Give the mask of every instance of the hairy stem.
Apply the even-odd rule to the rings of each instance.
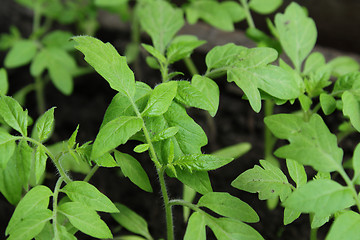
[[[171,205],[169,205],[169,199],[167,191],[165,182],[164,175],[166,168],[167,167],[162,167],[158,172],[161,189],[162,194],[165,207],[166,220],[167,228],[167,240],[172,240],[174,239],[173,224],[172,212]]]
[[[54,240],[60,240],[60,238],[57,225],[57,208],[58,196],[61,185],[63,181],[63,179],[64,178],[60,177],[57,182],[54,190],[53,199],[53,215],[52,219],[54,234]]]

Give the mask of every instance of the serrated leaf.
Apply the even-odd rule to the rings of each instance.
[[[277,14],[275,17],[275,24],[279,35],[279,39],[282,46],[284,50],[291,60],[297,70],[301,70],[301,65],[304,59],[306,58],[313,48],[316,42],[317,36],[317,30],[315,24],[313,20],[307,16],[303,8],[293,1],[286,9],[284,14]]]
[[[10,68],[14,68],[22,66],[27,64],[32,60],[36,53],[37,49],[37,45],[33,40],[29,40],[25,39],[26,40],[20,40],[14,43],[14,44],[6,56],[4,62],[5,67]]]
[[[0,169],[0,191],[3,195],[12,205],[17,205],[20,200],[22,196],[22,192],[23,186],[18,175],[16,164],[16,160],[14,156],[7,162],[7,165],[2,169]]]
[[[327,65],[331,68],[332,74],[333,76],[340,77],[344,75],[352,72],[359,71],[360,67],[360,65],[357,61],[350,57],[345,56],[341,56],[336,58],[335,58],[330,61],[329,61]]]
[[[7,94],[9,86],[7,73],[5,69],[4,68],[0,68],[0,94],[5,95]]]
[[[122,226],[131,232],[138,234],[145,237],[147,239],[152,239],[148,229],[148,225],[146,221],[139,215],[124,205],[123,205],[119,203],[115,203],[115,204],[119,211],[119,213],[111,214],[114,219]]]
[[[326,235],[326,240],[330,240],[345,239],[359,240],[360,238],[360,217],[358,213],[351,211],[347,211],[336,218],[330,229],[327,236]]]
[[[271,199],[280,196],[281,201],[285,200],[291,192],[290,184],[288,182],[287,178],[281,170],[270,163],[264,160],[260,160],[261,167],[257,165],[253,168],[246,171],[238,176],[231,184],[235,188],[253,193],[259,193],[259,199],[262,200]]]
[[[161,0],[155,1],[143,1],[140,5],[137,10],[138,17],[140,21],[141,26],[150,36],[153,42],[153,44],[156,50],[163,54],[167,46],[176,33],[180,30],[184,23],[183,15],[181,9],[177,9],[172,7],[168,2]]]
[[[49,197],[53,194],[51,190],[46,186],[38,185],[30,190],[22,199],[17,206],[7,226],[5,234],[7,235],[11,233],[16,230],[18,224],[25,218],[39,211],[47,209],[49,204]]]
[[[43,142],[47,140],[50,136],[53,130],[54,126],[54,112],[55,106],[47,111],[41,116],[38,119],[35,124],[34,129],[32,135],[32,137],[36,139],[41,142]]]
[[[119,212],[115,206],[108,197],[107,197],[102,193],[95,187],[87,182],[81,181],[72,181],[60,190],[65,193],[72,201],[79,202],[97,211],[108,212],[112,213],[113,212]]]
[[[190,155],[186,155],[174,160],[172,164],[173,165],[181,168],[181,169],[185,168],[190,170],[191,171],[208,171],[217,169],[229,163],[234,159],[232,158],[222,157],[214,155],[204,154],[194,154]]]
[[[197,36],[189,35],[181,35],[174,38],[167,49],[166,55],[169,63],[171,64],[175,62],[190,56],[194,49],[206,43],[206,41],[198,40]]]
[[[18,171],[18,177],[20,178],[22,183],[25,188],[26,186],[27,188],[30,175],[32,160],[33,162],[33,150],[28,144],[26,141],[22,140],[23,141],[20,141],[16,149],[15,154],[17,171]]]
[[[233,196],[227,193],[217,192],[212,192],[206,194],[199,199],[197,205],[201,207],[206,207],[219,214],[223,216],[239,220],[240,221],[251,223],[258,222],[259,218],[257,214],[248,204]]]
[[[135,92],[135,81],[134,74],[128,66],[125,57],[120,56],[114,47],[109,43],[105,43],[95,38],[87,36],[79,36],[73,38],[77,44],[75,48],[82,52],[85,56],[85,60],[103,77],[107,80],[110,85],[110,87],[117,91],[122,92],[129,97],[133,97]]]
[[[35,173],[36,183],[40,183],[39,182],[43,175],[45,171],[47,158],[48,158],[46,154],[45,150],[42,146],[38,146],[36,149],[35,154],[35,166],[34,164],[35,169]]]
[[[96,211],[79,202],[67,202],[62,204],[58,207],[58,211],[66,216],[69,220],[72,225],[84,233],[93,237],[100,238],[113,238],[112,234],[110,230],[104,221],[100,219],[100,218]]]
[[[261,240],[263,239],[261,235],[254,229],[250,226],[238,220],[233,219],[229,218],[214,218],[210,216],[207,216],[205,220],[207,225],[209,226],[214,233],[218,240],[231,240],[235,239],[250,240]]]
[[[269,14],[273,12],[282,5],[283,1],[281,0],[251,0],[249,3],[249,7],[254,11],[261,14]]]
[[[176,95],[177,89],[177,82],[175,81],[169,81],[171,82],[162,83],[159,85],[155,87],[150,96],[147,104],[143,112],[142,113],[143,116],[158,116],[163,114],[167,111],[169,107]]]
[[[307,174],[306,174],[304,166],[297,162],[297,161],[290,159],[286,159],[286,165],[290,176],[295,183],[297,188],[307,183]]]
[[[125,176],[129,178],[133,183],[145,191],[150,192],[152,192],[152,188],[148,177],[145,171],[137,160],[131,156],[127,154],[119,152],[120,151],[115,151],[115,158]]]
[[[0,99],[0,114],[5,122],[11,127],[19,132],[24,136],[28,136],[27,135],[28,115],[26,110],[24,111],[18,102],[14,99],[10,97],[6,96],[1,96]]]
[[[320,93],[320,101],[321,107],[325,115],[329,115],[335,111],[336,107],[336,101],[334,97],[326,93],[322,93],[321,95]]]
[[[358,131],[360,131],[360,106],[358,101],[354,95],[349,91],[345,91],[342,96],[343,108],[343,112],[344,116],[348,116],[353,127]]]
[[[194,240],[192,239],[201,240],[206,240],[206,224],[205,219],[203,214],[196,212],[194,212],[190,217],[188,222],[184,238],[184,240]]]
[[[222,30],[227,31],[233,31],[234,29],[233,21],[231,16],[229,13],[227,8],[222,6],[219,2],[215,1],[201,0],[196,1],[192,1],[185,9],[186,16],[187,20],[190,24],[194,24],[200,19],[213,26]]]
[[[292,209],[306,213],[310,213],[311,212],[322,216],[332,214],[340,210],[342,210],[351,206],[354,205],[355,201],[353,198],[351,190],[349,188],[341,186],[340,184],[334,181],[325,179],[320,179],[316,180],[312,180],[305,185],[297,189],[288,197],[284,203],[284,206]]]
[[[11,135],[1,128],[0,131],[0,169],[4,169],[7,165],[9,161],[13,155],[16,147],[15,138],[15,137]]]
[[[311,165],[316,171],[330,172],[342,169],[342,164],[343,153],[342,149],[337,146],[337,137],[331,133],[322,119],[318,114],[314,114],[308,122],[304,122],[299,126],[298,130],[291,135],[286,137],[290,142],[290,144],[280,148],[275,151],[275,155],[282,158],[291,159],[295,160],[304,165]]]
[[[26,217],[19,222],[14,230],[10,233],[9,240],[20,240],[32,239],[41,232],[45,225],[52,217],[52,211],[48,209],[42,209]]]
[[[139,131],[142,127],[142,119],[135,117],[128,117],[122,116],[124,117],[119,117],[111,121],[101,128],[94,142],[92,150],[91,157],[93,159],[100,157],[107,152],[117,147],[118,146],[127,142],[129,138]]]

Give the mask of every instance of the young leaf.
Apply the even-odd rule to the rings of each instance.
[[[48,158],[46,154],[45,150],[43,146],[39,146],[36,148],[35,155],[35,164],[34,169],[35,167],[35,173],[36,183],[40,183],[39,182],[45,171],[47,158]]]
[[[41,232],[47,222],[51,219],[53,214],[51,210],[47,209],[42,209],[26,217],[20,222],[19,222],[14,230],[10,232],[9,240],[28,240],[32,239]]]
[[[176,33],[180,30],[184,23],[183,15],[181,9],[176,9],[171,6],[168,2],[161,0],[155,1],[142,1],[138,7],[137,10],[138,17],[140,20],[141,27],[149,34],[153,42],[155,49],[164,54],[166,48],[169,43]]]
[[[75,147],[76,143],[76,139],[78,132],[79,126],[78,124],[76,128],[70,137],[67,143],[69,149],[71,149]]]
[[[335,111],[336,107],[336,101],[334,97],[326,93],[322,93],[321,95],[320,93],[320,101],[321,107],[325,115],[329,115]]]
[[[169,138],[174,136],[178,133],[179,129],[178,127],[170,127],[166,129],[165,129],[154,136],[151,140],[153,142],[161,141]]]
[[[118,167],[118,165],[115,161],[111,154],[109,153],[107,153],[98,158],[93,160],[96,164],[102,167]]]
[[[133,97],[135,92],[135,81],[134,74],[128,66],[125,57],[120,56],[114,47],[109,43],[105,43],[95,38],[88,36],[80,36],[76,37],[72,37],[77,44],[75,48],[82,52],[85,56],[85,60],[103,77],[109,82],[111,88],[120,92],[122,92],[129,97]]]
[[[326,63],[326,61],[324,55],[319,52],[312,52],[306,60],[304,65],[303,74],[309,75],[311,72],[314,72],[321,67],[323,67]]]
[[[86,182],[82,181],[72,181],[60,190],[65,193],[71,200],[75,202],[79,202],[97,211],[108,212],[112,213],[113,212],[119,212],[115,206],[110,199],[100,192],[97,188],[90,184]]]
[[[131,156],[127,154],[119,152],[120,151],[115,151],[115,158],[125,176],[129,178],[133,183],[145,191],[150,192],[152,192],[152,188],[148,177],[145,171],[137,160]]]
[[[291,192],[290,184],[288,182],[287,178],[281,170],[270,163],[264,160],[260,160],[260,163],[263,168],[257,165],[241,174],[231,183],[232,186],[241,190],[247,191],[253,193],[259,193],[259,199],[262,200],[271,199],[280,196],[280,200],[283,201],[288,197]]]
[[[336,212],[352,206],[355,202],[350,189],[342,186],[338,183],[334,181],[325,179],[319,179],[317,180],[313,180],[309,182],[305,185],[297,189],[288,197],[284,203],[284,206],[301,212],[310,213],[310,212],[318,214],[322,216],[329,214],[332,214]]]
[[[142,153],[148,150],[149,148],[149,144],[140,144],[136,146],[133,150],[134,152],[138,153]]]
[[[216,219],[216,218],[210,216],[206,216],[206,223],[211,229],[214,233],[218,240],[219,239],[230,240],[234,239],[251,240],[263,240],[262,236],[254,229],[250,226],[238,220],[233,219],[229,218],[220,218]]]
[[[5,233],[6,235],[11,234],[11,232],[15,231],[19,223],[25,218],[32,215],[37,212],[47,209],[49,204],[49,197],[53,194],[51,190],[46,186],[38,185],[30,190],[23,198],[19,203],[16,208],[9,222]]]
[[[5,169],[9,161],[13,155],[16,147],[15,138],[15,137],[11,135],[1,128],[0,131],[0,169]]]
[[[32,135],[32,137],[36,139],[41,142],[43,142],[47,140],[50,136],[53,130],[54,126],[54,112],[55,106],[47,111],[36,121],[34,129]]]
[[[22,184],[26,187],[28,184],[29,178],[30,176],[31,166],[33,159],[33,150],[28,144],[26,141],[22,140],[23,141],[20,141],[16,149],[15,156],[16,160],[16,164],[18,172],[18,175],[21,180]]]
[[[66,216],[69,220],[72,225],[84,233],[93,237],[98,238],[113,238],[112,234],[110,230],[104,221],[102,221],[96,211],[79,202],[67,202],[62,204],[58,207],[58,211]]]
[[[261,14],[269,14],[273,12],[282,5],[283,1],[281,0],[251,0],[249,3],[249,7],[254,11]]]
[[[32,60],[36,53],[37,49],[37,44],[32,40],[21,40],[16,42],[15,42],[13,46],[6,56],[4,62],[5,67],[8,68],[14,68],[22,66],[27,64]]]
[[[163,83],[155,87],[150,96],[147,105],[144,110],[142,114],[144,116],[158,116],[164,114],[168,109],[173,100],[176,95],[177,89],[177,82],[175,81],[171,81],[169,82]]]
[[[307,177],[304,166],[297,162],[297,161],[289,159],[286,159],[286,163],[289,174],[295,183],[297,188],[307,183]]]
[[[50,47],[57,48],[69,51],[72,50],[73,50],[74,44],[73,42],[69,41],[69,39],[74,35],[70,32],[68,32],[60,30],[55,30],[46,35],[42,40],[42,42],[46,47]]]
[[[341,56],[329,61],[327,65],[331,68],[332,72],[332,75],[336,77],[340,77],[346,74],[357,71],[360,69],[360,65],[357,61],[350,57],[345,56]]]
[[[234,159],[232,158],[222,157],[213,155],[203,154],[192,154],[190,155],[186,155],[174,160],[172,164],[172,165],[180,167],[181,169],[185,168],[190,170],[191,171],[205,171],[214,170],[219,168],[229,163]]]
[[[184,240],[194,240],[192,239],[201,240],[206,240],[206,224],[204,215],[200,213],[196,212],[194,212],[190,217],[188,222],[184,238]]]
[[[6,166],[2,169],[0,169],[0,191],[3,195],[12,205],[17,205],[20,200],[22,196],[22,192],[23,186],[21,180],[18,176],[18,171],[16,165],[15,153],[12,158],[8,161]]]
[[[344,116],[348,116],[350,119],[350,121],[354,128],[358,131],[360,131],[360,108],[359,103],[355,96],[349,91],[345,91],[342,96],[343,108],[343,112]]]
[[[284,50],[291,60],[297,70],[300,70],[302,62],[306,58],[313,48],[316,42],[317,34],[317,30],[315,24],[313,20],[307,16],[303,8],[293,1],[286,9],[284,14],[277,14],[275,17],[275,24],[279,35],[279,39],[282,46]]]
[[[166,53],[168,61],[171,64],[175,62],[190,56],[194,49],[204,44],[205,44],[206,41],[198,40],[197,36],[189,35],[182,35],[174,38],[167,49],[167,53]]]
[[[115,204],[119,211],[119,213],[114,213],[110,215],[118,222],[118,223],[129,231],[140,235],[145,237],[147,239],[152,239],[152,238],[149,232],[147,222],[143,218],[133,211],[124,205],[123,205],[119,203],[115,203]]]
[[[303,122],[300,126],[300,128],[290,136],[286,136],[290,143],[290,144],[280,148],[275,151],[275,155],[283,158],[295,160],[304,165],[309,165],[318,171],[329,172],[336,171],[342,168],[341,162],[342,164],[343,153],[342,149],[337,146],[337,141],[336,136],[331,133],[322,119],[318,114],[313,114],[309,122]]]
[[[332,92],[333,95],[340,96],[347,90],[355,90],[355,91],[359,89],[358,83],[360,80],[360,72],[356,71],[354,72],[348,73],[339,77],[336,81]]]
[[[24,136],[27,136],[28,116],[27,111],[23,111],[23,110],[19,103],[14,99],[10,97],[6,96],[0,96],[0,114],[6,123],[11,127],[19,132]]]
[[[358,213],[351,211],[346,211],[336,218],[330,229],[330,230],[326,238],[326,240],[348,239],[359,239],[360,233],[360,217]]]
[[[158,60],[158,62],[163,64],[166,63],[166,59],[165,56],[152,46],[147,44],[141,44],[145,49],[145,50]]]
[[[227,193],[216,192],[208,193],[201,197],[197,205],[201,207],[206,207],[219,214],[223,216],[239,220],[240,221],[251,223],[258,222],[259,218],[256,212],[246,203],[235,197],[234,197]]]
[[[142,119],[135,117],[127,117],[119,117],[113,120],[108,123],[102,128],[100,130],[97,136],[93,145],[91,156],[92,159],[95,159],[102,156],[102,155],[118,146],[127,142],[129,138],[139,131],[142,127]]]
[[[5,95],[7,94],[9,86],[8,82],[8,78],[6,70],[4,68],[0,68],[0,94]]]

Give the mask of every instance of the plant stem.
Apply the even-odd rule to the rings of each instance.
[[[264,156],[266,160],[272,158],[272,154],[275,141],[275,140],[271,132],[268,127],[267,128],[265,124],[264,129],[264,145],[265,143],[264,150]],[[264,108],[265,117],[270,116],[273,114],[274,106],[274,102],[271,100],[265,100],[265,104]]]
[[[44,113],[46,109],[45,104],[45,100],[43,88],[43,82],[41,78],[41,76],[37,76],[39,77],[35,77],[35,87],[37,103],[38,110],[38,114],[40,115]]]
[[[317,234],[318,228],[312,228],[310,231],[310,240],[317,240]]]
[[[199,74],[199,72],[195,65],[193,61],[190,57],[187,57],[183,59],[184,62],[189,71],[192,76],[198,74]]]
[[[164,175],[166,168],[167,167],[162,167],[158,172],[161,189],[162,194],[164,202],[165,208],[166,219],[167,227],[167,240],[173,240],[174,238],[173,225],[173,221],[172,214],[171,205],[169,205],[169,199],[167,191],[165,182]]]
[[[252,17],[250,11],[247,0],[240,0],[242,6],[243,6],[245,13],[246,17],[246,21],[247,21],[249,27],[252,28],[256,28]]]
[[[35,33],[39,30],[40,26],[41,18],[41,5],[40,1],[36,1],[34,9],[34,16],[33,21],[32,32]]]
[[[89,181],[95,173],[99,168],[99,165],[95,165],[86,176],[83,181],[85,182],[89,182]]]
[[[162,64],[161,62],[160,64],[160,69],[162,78],[162,82],[168,82],[168,63]]]
[[[52,221],[54,232],[54,240],[60,240],[59,234],[57,226],[57,207],[58,195],[61,185],[63,181],[63,179],[64,178],[60,177],[57,182],[54,190],[53,199],[53,214]]]
[[[353,197],[355,201],[356,205],[358,209],[359,212],[360,210],[360,200],[358,196],[357,192],[353,183],[346,173],[344,169],[340,165],[340,170],[338,170],[338,171],[342,177],[345,181],[347,185],[350,189],[352,192]]]
[[[184,206],[185,206],[195,211],[200,212],[205,212],[197,206],[189,202],[185,201],[181,199],[175,199],[170,201],[169,201],[168,205],[171,206],[177,205]]]

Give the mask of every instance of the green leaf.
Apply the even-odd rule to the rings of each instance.
[[[137,153],[142,153],[148,150],[149,148],[149,144],[139,144],[141,145],[138,145],[132,150]]]
[[[244,142],[246,143],[240,143],[227,147],[223,148],[212,153],[212,155],[214,155],[224,157],[232,158],[236,159],[245,154],[251,149],[251,145],[252,144]]]
[[[190,172],[189,170],[185,169],[176,169],[177,174],[176,178],[184,184],[201,194],[205,194],[211,192],[212,192],[212,188],[208,173],[205,171],[196,171]],[[166,173],[170,176],[173,177],[169,172]]]
[[[208,171],[217,169],[229,163],[233,160],[233,158],[223,157],[213,155],[205,154],[194,154],[190,155],[186,155],[174,160],[172,164],[172,165],[182,168],[188,169],[191,171]]]
[[[74,131],[67,142],[68,148],[71,149],[75,147],[76,143],[76,138],[78,133],[79,125],[77,125],[76,129]]]
[[[18,102],[12,98],[7,96],[0,96],[0,114],[5,122],[11,127],[21,133],[23,136],[27,136],[27,132],[28,118],[27,110],[24,111]]]
[[[332,94],[337,96],[341,96],[343,92],[347,90],[352,90],[355,94],[360,88],[360,87],[358,84],[358,83],[360,80],[360,72],[356,71],[358,72],[353,72],[343,75],[336,80],[332,93]]]
[[[289,159],[286,159],[286,163],[289,174],[292,179],[296,184],[297,189],[298,188],[306,184],[307,182],[307,174],[306,174],[304,166],[297,162],[297,161]]]
[[[5,95],[7,94],[9,86],[7,73],[5,68],[0,68],[0,94]]]
[[[293,1],[286,9],[284,14],[277,14],[275,17],[275,24],[279,35],[279,39],[282,46],[284,50],[291,60],[297,70],[300,70],[302,62],[306,58],[313,48],[316,42],[317,36],[317,30],[314,21],[310,18],[307,15],[303,8]]]
[[[353,155],[352,163],[354,172],[354,179],[352,180],[357,180],[360,175],[360,144],[358,144],[355,148]]]
[[[35,213],[39,211],[46,210],[49,204],[49,197],[53,194],[51,190],[46,186],[38,185],[30,190],[22,199],[17,206],[9,222],[5,233],[6,235],[10,234],[17,229],[18,224],[20,224],[26,217],[31,216]]]
[[[178,133],[179,129],[178,127],[169,127],[156,134],[151,140],[153,142],[155,142],[165,140],[176,135]]]
[[[78,44],[74,47],[82,52],[85,56],[85,60],[103,77],[107,80],[110,85],[110,87],[117,91],[122,92],[129,97],[133,97],[135,92],[135,81],[134,74],[128,66],[125,57],[120,56],[114,47],[109,43],[105,43],[95,38],[87,36],[79,36],[77,37],[73,37],[74,41]]]
[[[250,226],[238,220],[233,219],[229,218],[218,218],[218,219],[208,216],[205,218],[207,225],[211,228],[218,240],[231,240],[235,239],[250,240],[261,240],[263,239],[261,235],[254,229]]]
[[[1,128],[0,131],[0,169],[5,169],[9,161],[13,155],[16,147],[15,138],[15,137],[11,135]]]
[[[348,116],[350,119],[350,121],[354,128],[358,131],[360,131],[360,108],[359,103],[355,96],[349,91],[345,91],[342,96],[343,108],[343,112],[344,116]]]
[[[345,56],[341,56],[329,61],[327,65],[331,67],[332,73],[333,76],[340,77],[344,75],[352,72],[357,71],[360,69],[360,65],[357,61],[350,57]]]
[[[100,238],[113,238],[112,234],[110,230],[104,221],[102,221],[96,211],[79,202],[67,202],[62,204],[58,207],[58,211],[66,216],[69,220],[72,225],[84,233],[93,237]]]
[[[107,153],[105,154],[100,157],[96,159],[94,159],[94,162],[98,165],[102,167],[118,167],[118,165],[115,161],[111,154],[109,153]]]
[[[282,139],[286,139],[290,137],[294,134],[301,131],[301,126],[303,123],[303,121],[301,117],[293,114],[275,114],[277,115],[273,115],[265,117],[264,121],[266,125],[276,137]]]
[[[313,216],[311,223],[311,228],[314,229],[318,228],[322,226],[328,222],[329,222],[329,220],[331,216],[331,214],[322,215],[316,214],[314,214],[314,218]]]
[[[331,95],[326,93],[322,93],[321,95],[320,93],[320,101],[321,107],[325,115],[329,115],[335,111],[336,107],[336,102],[335,98]]]
[[[285,207],[284,210],[284,215],[283,224],[286,225],[287,225],[291,223],[297,219],[302,214],[300,213],[302,212],[298,211],[288,208]]]
[[[145,237],[147,239],[152,239],[152,238],[149,232],[147,222],[143,218],[133,211],[124,205],[123,205],[119,203],[115,203],[115,204],[119,211],[119,213],[111,214],[111,215],[118,223],[129,231],[140,235]]]
[[[54,112],[55,106],[47,111],[41,116],[38,119],[35,124],[34,129],[32,135],[32,137],[41,142],[43,142],[47,140],[51,135],[54,127]]]
[[[110,199],[100,192],[97,188],[90,184],[86,182],[82,181],[72,181],[60,190],[65,193],[71,200],[75,202],[79,202],[97,211],[108,212],[112,213],[113,212],[119,212],[115,206]]]
[[[174,38],[167,49],[166,55],[169,63],[171,64],[185,58],[190,56],[194,49],[206,43],[206,41],[200,40],[195,36],[191,35],[182,35]]]
[[[305,112],[309,111],[312,104],[312,101],[310,97],[304,94],[302,95],[300,95],[298,99],[300,103],[302,110]]]
[[[216,1],[202,0],[193,1],[187,6],[185,10],[187,21],[191,24],[195,23],[200,19],[213,26],[219,29],[226,31],[233,31],[234,27],[232,17],[228,11],[228,8],[223,6],[223,5]]]
[[[21,182],[21,180],[18,176],[18,171],[16,166],[16,162],[15,153],[12,158],[8,161],[6,166],[2,169],[0,169],[0,191],[3,195],[12,205],[16,205],[20,200],[22,196],[22,192],[23,186]],[[15,147],[15,142],[14,145]]]
[[[190,217],[188,222],[184,238],[184,240],[195,240],[193,239],[200,240],[206,240],[206,224],[204,215],[200,213],[196,212],[194,212]]]
[[[191,202],[191,203],[193,202],[196,195],[196,191],[193,189],[184,184],[183,185],[183,195],[182,197],[184,201]],[[183,207],[183,212],[184,222],[187,222],[189,218],[191,210],[187,207]]]
[[[27,188],[30,175],[32,160],[33,162],[33,150],[28,144],[26,141],[22,140],[23,141],[20,141],[17,147],[15,152],[16,164],[18,172],[18,176],[21,180],[22,183],[25,188],[26,186]]]
[[[283,201],[288,197],[291,192],[290,184],[288,182],[287,178],[281,170],[270,163],[264,160],[260,160],[260,163],[263,168],[257,165],[241,174],[231,183],[232,186],[241,190],[247,191],[253,193],[259,193],[259,199],[262,200],[271,199],[280,196],[280,200]]]
[[[145,49],[145,50],[158,60],[158,62],[163,64],[166,63],[166,59],[164,55],[159,51],[152,46],[147,44],[141,44]]]
[[[337,146],[337,137],[331,133],[322,119],[318,114],[313,114],[309,122],[303,122],[296,132],[286,138],[290,141],[290,144],[280,148],[275,151],[275,155],[282,158],[291,159],[295,160],[304,165],[311,165],[316,171],[330,172],[342,169],[342,163],[343,153],[342,149]]]
[[[142,1],[137,9],[138,18],[140,21],[141,26],[150,36],[152,40],[154,46],[156,50],[163,54],[167,46],[174,36],[181,28],[184,24],[183,15],[181,9],[177,9],[172,7],[168,2],[161,0],[155,1]]]
[[[145,191],[149,192],[153,191],[148,177],[145,171],[137,160],[131,156],[127,154],[119,152],[120,151],[115,151],[115,158],[125,176],[129,178],[133,183]]]
[[[201,197],[197,205],[200,207],[206,207],[219,214],[223,216],[239,220],[240,221],[251,223],[258,222],[259,218],[257,214],[248,204],[233,196],[227,193],[217,192],[210,192]]]
[[[319,52],[314,52],[310,54],[306,60],[304,65],[303,74],[309,75],[311,72],[315,72],[318,69],[322,67],[326,64],[326,61],[324,55]]]
[[[62,49],[67,50],[73,50],[74,44],[74,43],[69,41],[73,35],[71,32],[68,32],[59,30],[55,30],[46,35],[42,40],[42,42],[46,47],[50,47]]]
[[[4,62],[5,67],[8,68],[14,68],[26,65],[27,64],[32,60],[36,53],[37,49],[37,44],[32,40],[20,40],[14,43],[14,44],[6,56]]]
[[[167,111],[169,107],[176,95],[177,89],[177,82],[175,81],[171,81],[169,82],[163,83],[155,87],[150,96],[147,105],[142,113],[143,116],[158,116],[163,114]]]
[[[355,202],[350,188],[342,186],[338,183],[334,181],[326,179],[319,179],[310,181],[305,185],[300,188],[296,189],[287,199],[284,203],[284,206],[292,209],[306,213],[314,213],[323,216],[328,214],[332,214],[336,212],[352,206]]]
[[[39,183],[45,171],[47,158],[46,152],[43,146],[39,146],[36,148],[35,155],[35,173],[36,183]]]
[[[230,16],[233,22],[239,22],[245,19],[246,18],[246,14],[244,8],[238,3],[234,1],[225,1],[220,3],[221,4],[221,8],[226,10]]]
[[[97,136],[93,145],[91,156],[92,159],[95,159],[102,156],[102,155],[118,146],[127,142],[129,138],[139,131],[142,127],[142,119],[135,117],[127,117],[119,117],[111,121],[101,128]]]
[[[51,219],[53,214],[51,210],[47,209],[44,209],[37,211],[21,220],[21,222],[17,224],[16,228],[10,233],[9,240],[14,240],[19,239],[20,240],[32,239],[41,232],[47,222]]]
[[[269,14],[273,12],[282,5],[283,1],[281,0],[251,0],[249,3],[249,7],[254,11],[261,14]]]
[[[360,217],[358,213],[351,211],[346,211],[336,218],[330,229],[326,238],[326,240],[330,240],[345,239],[359,240],[360,238]]]

